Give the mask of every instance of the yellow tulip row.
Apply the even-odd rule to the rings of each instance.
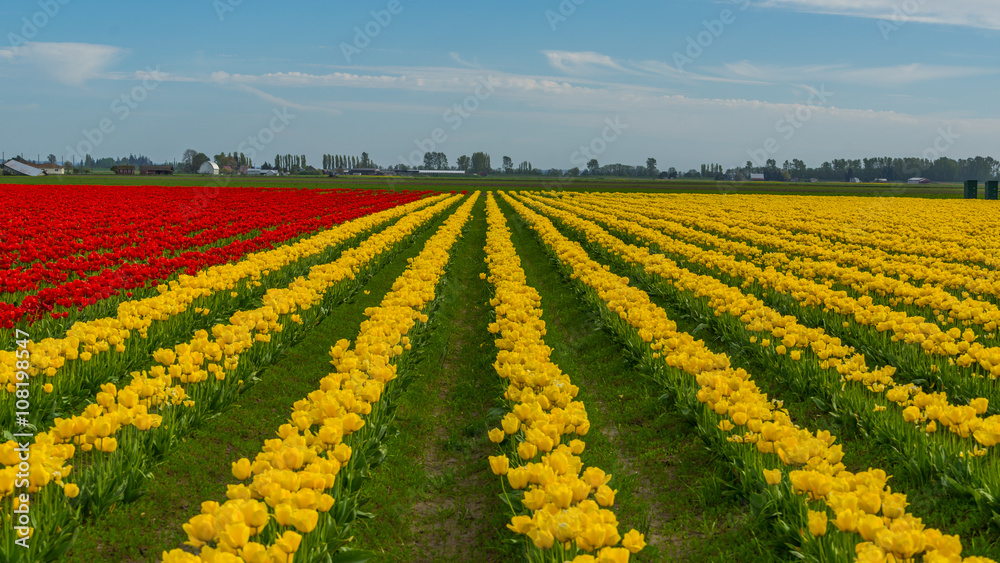
[[[921,521],[905,511],[906,497],[886,487],[887,473],[876,469],[855,473],[844,469],[842,448],[827,431],[811,432],[794,424],[787,413],[762,393],[745,370],[732,368],[727,355],[714,353],[690,335],[679,331],[663,310],[652,303],[648,295],[590,258],[580,245],[561,235],[552,222],[505,195],[509,202],[570,273],[602,303],[614,328],[640,335],[649,354],[658,353],[656,361],[676,377],[698,382],[698,400],[707,407],[703,414],[719,421],[717,428],[727,435],[742,435],[744,443],[729,443],[743,460],[773,487],[783,482],[783,471],[769,468],[779,463],[792,468],[787,475],[792,490],[818,514],[809,516],[809,534],[802,533],[803,544],[818,542],[835,546],[852,545],[861,561],[883,561],[890,556],[903,560],[920,554],[926,562],[962,561],[960,539],[924,526]],[[851,558],[851,554],[840,552],[842,559]]]
[[[74,498],[81,488],[87,498],[95,493],[90,487],[106,490],[106,484],[98,482],[102,478],[121,479],[120,472],[133,470],[135,465],[149,462],[150,452],[142,450],[139,442],[148,441],[147,431],[161,426],[165,418],[170,421],[168,434],[176,435],[183,431],[179,421],[190,423],[232,401],[245,383],[234,376],[241,360],[265,354],[262,348],[274,348],[272,336],[283,331],[289,323],[303,325],[302,315],[322,302],[326,294],[345,280],[352,279],[378,256],[390,250],[419,227],[464,197],[457,195],[411,214],[342,254],[335,262],[311,267],[308,277],[296,279],[288,288],[267,290],[262,308],[234,313],[229,324],[213,326],[211,335],[206,330],[198,330],[190,342],[154,352],[152,357],[158,364],[147,370],[132,373],[130,382],[119,390],[112,384],[105,384],[95,400],[80,415],[56,419],[52,427],[38,434],[30,446],[31,482],[28,493],[53,495],[52,490],[62,488],[66,495]],[[18,460],[13,455],[0,458],[0,500],[11,493]],[[73,466],[67,464],[76,454],[75,444],[90,455],[81,460],[85,472],[78,471],[74,481],[83,487],[63,481]],[[118,438],[129,447],[127,457],[114,454],[119,448]],[[4,452],[17,444],[8,441],[0,451]]]
[[[864,356],[820,328],[809,328],[800,324],[795,317],[782,315],[755,297],[711,277],[692,273],[661,254],[654,254],[647,248],[626,244],[586,218],[600,220],[602,213],[581,208],[572,213],[546,205],[547,198],[525,198],[531,206],[583,235],[590,242],[678,291],[704,300],[712,315],[740,323],[744,341],[773,349],[774,361],[786,356],[800,376],[814,370],[808,379],[822,379],[838,387],[849,385],[863,391],[857,409],[862,417],[881,417],[894,416],[908,423],[921,424],[924,432],[935,433],[939,425],[950,433],[936,440],[954,454],[982,456],[1000,440],[1000,415],[980,418],[987,411],[987,398],[978,398],[961,405],[950,404],[946,392],[926,393],[912,384],[901,385],[894,382],[895,366],[870,369]],[[911,451],[906,453],[913,458],[920,457],[922,447],[918,442],[903,440]],[[884,410],[887,404],[894,406],[891,412]]]
[[[786,255],[770,252],[764,255],[764,261],[797,276],[822,281],[829,280],[862,294],[888,297],[889,304],[895,306],[902,304],[932,310],[940,323],[964,327],[975,326],[980,337],[995,338],[1000,320],[1000,307],[993,303],[970,298],[960,299],[942,287],[927,282],[918,286],[903,280],[853,267],[845,267],[832,260],[819,261],[803,256],[789,260]],[[644,198],[625,198],[618,200],[626,207],[656,221],[658,230],[695,244],[754,259],[762,255],[761,246],[799,254],[805,247],[805,253],[831,252],[825,242],[819,240],[815,247],[789,244],[782,235],[767,237],[755,236],[726,225],[711,227],[726,232],[724,236],[682,225],[675,220],[676,212],[671,205],[661,207]],[[600,209],[607,204],[607,197],[573,198],[574,203],[586,204],[591,209]],[[922,267],[924,273],[915,275],[918,279],[928,279],[937,268]],[[867,262],[868,267],[878,267],[882,261]]]
[[[278,429],[279,438],[268,440],[253,461],[243,458],[231,464],[234,477],[248,483],[228,486],[226,503],[203,502],[200,513],[183,526],[189,538],[188,545],[200,550],[196,555],[178,548],[162,554],[164,563],[210,562],[219,563],[239,562],[268,563],[323,560],[351,539],[341,532],[353,518],[346,494],[345,476],[364,468],[357,467],[358,452],[364,451],[380,423],[379,414],[386,408],[380,402],[397,374],[396,359],[411,347],[407,336],[417,324],[428,322],[423,310],[435,297],[435,289],[450,259],[449,251],[459,237],[479,196],[478,192],[459,207],[430,240],[393,285],[378,307],[369,308],[353,348],[347,340],[338,341],[330,350],[335,371],[322,379],[318,389],[294,405],[289,421]],[[339,543],[329,546],[331,535]]]
[[[992,218],[993,207],[985,201],[937,200],[913,198],[869,198],[769,195],[739,196],[721,199],[717,196],[681,196],[676,200],[695,205],[723,221],[731,215],[755,218],[756,222],[779,229],[819,235],[822,239],[879,248],[892,254],[933,257],[947,262],[980,263],[992,268],[1000,264],[1000,251],[993,242],[1000,234],[1000,230]]]
[[[586,435],[590,426],[584,405],[574,400],[579,390],[550,358],[551,350],[542,340],[546,332],[538,292],[528,285],[503,215],[491,194],[487,201],[487,246],[488,281],[495,287],[491,302],[497,318],[488,329],[497,336],[498,355],[493,367],[508,384],[505,396],[512,407],[503,419],[501,427],[490,431],[491,441],[506,444],[513,455],[490,456],[489,462],[494,474],[505,477],[512,490],[523,491],[522,503],[531,515],[515,512],[507,528],[530,539],[532,547],[545,553],[544,561],[557,561],[622,563],[645,546],[644,538],[636,529],[620,536],[615,514],[607,508],[613,505],[616,492],[608,486],[611,476],[594,466],[585,468],[579,456],[585,448],[585,442],[570,437]]]
[[[746,209],[735,212],[720,212],[712,205],[718,200],[657,198],[638,200],[649,205],[650,217],[657,213],[656,217],[715,234],[728,239],[739,239],[757,246],[780,251],[765,253],[767,260],[783,265],[799,256],[852,265],[876,275],[884,274],[904,281],[915,280],[944,289],[966,291],[972,294],[1000,297],[1000,271],[971,264],[947,261],[940,258],[910,254],[900,254],[861,244],[839,242],[832,237],[837,231],[830,229],[817,234],[805,231],[812,223],[811,219],[792,219],[780,214],[767,223],[760,220],[760,215],[750,215]]]
[[[116,316],[72,324],[63,337],[42,339],[28,344],[32,363],[25,372],[32,379],[40,375],[52,378],[66,370],[77,375],[88,370],[106,371],[113,363],[114,355],[109,354],[112,349],[121,355],[130,348],[140,354],[149,352],[142,343],[132,344],[136,333],[144,340],[152,326],[168,323],[176,323],[179,316],[188,311],[190,315],[203,314],[204,310],[199,307],[197,313],[192,305],[211,296],[220,295],[226,299],[238,285],[259,286],[264,277],[304,258],[316,255],[361,234],[434,203],[440,202],[446,196],[438,196],[394,208],[350,221],[303,240],[271,250],[250,254],[238,263],[213,266],[192,275],[183,275],[167,284],[157,286],[160,295],[121,303]],[[0,354],[0,396],[13,394],[18,370],[14,352],[3,350]],[[98,368],[88,362],[103,355],[110,355],[110,365],[103,364]],[[48,380],[56,383],[55,392],[60,391],[57,378]],[[47,386],[45,391],[52,392],[52,386]]]
[[[791,297],[800,307],[819,309],[827,316],[837,315],[845,324],[845,328],[853,323],[876,330],[871,341],[883,349],[904,349],[913,361],[921,361],[936,356],[945,360],[944,366],[955,365],[961,368],[972,368],[970,375],[976,378],[987,377],[991,382],[1000,376],[1000,347],[994,346],[987,347],[976,341],[976,334],[969,328],[963,332],[954,326],[946,331],[936,324],[883,305],[875,304],[870,296],[854,298],[843,291],[837,291],[827,285],[737,259],[724,252],[709,250],[678,240],[659,231],[660,221],[645,218],[641,213],[610,204],[604,207],[606,215],[601,221],[656,246],[663,252],[679,256],[692,263],[743,281],[744,287],[755,286]],[[940,372],[941,364],[928,366],[931,372]]]

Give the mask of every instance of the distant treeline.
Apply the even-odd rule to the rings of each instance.
[[[726,168],[719,164],[702,164],[700,168],[682,172],[673,167],[660,170],[654,157],[647,158],[645,164],[630,165],[618,163],[601,165],[596,158],[578,161],[580,165],[566,170],[555,168],[544,170],[534,167],[529,160],[516,165],[510,156],[504,156],[498,169],[492,168],[489,154],[480,152],[459,156],[453,166],[449,166],[448,157],[442,152],[426,152],[422,165],[402,163],[390,167],[402,169],[415,168],[435,170],[463,170],[468,172],[507,175],[571,176],[602,176],[648,178],[703,178],[719,180],[745,180],[752,174],[762,174],[767,181],[811,180],[848,182],[855,178],[863,182],[877,181],[902,182],[914,177],[922,177],[937,182],[958,182],[975,179],[983,181],[1000,177],[1000,160],[979,156],[963,159],[940,157],[936,159],[880,157],[856,159],[833,159],[815,167],[808,166],[800,159],[785,160],[780,166],[775,159],[766,160],[762,167],[749,160],[743,167]],[[322,169],[317,169],[307,164],[305,155],[276,155],[273,163],[265,161],[260,166],[266,169],[274,168],[291,173],[319,173],[323,170],[362,168],[379,168],[366,151],[359,156],[327,154],[322,155]],[[109,169],[113,166],[130,165],[136,166],[155,164],[148,156],[130,154],[126,157],[96,159],[87,154],[81,165],[86,169]],[[239,152],[223,153],[214,156],[215,160],[224,171],[255,166],[252,158]],[[181,159],[178,172],[196,172],[210,158],[203,153],[188,148]],[[48,161],[55,163],[56,157],[49,154]],[[72,163],[76,168],[82,163]]]
[[[872,182],[878,179],[884,179],[890,182],[902,182],[914,177],[920,177],[939,182],[956,182],[975,179],[982,181],[997,178],[1000,173],[1000,161],[990,157],[976,157],[958,160],[945,157],[936,159],[879,157],[859,159],[834,159],[814,168],[806,166],[800,159],[786,160],[780,168],[773,159],[767,161],[764,167],[755,167],[749,160],[743,169],[726,171],[732,174],[764,173],[766,180],[780,181],[793,178],[802,179],[815,178],[822,181],[850,181],[853,177],[865,182]]]

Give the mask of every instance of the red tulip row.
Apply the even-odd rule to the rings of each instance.
[[[48,314],[53,317],[68,316],[67,309],[84,307],[131,289],[153,285],[177,273],[193,273],[207,266],[229,262],[251,252],[358,217],[421,198],[426,192],[343,191],[329,192],[287,189],[76,186],[3,186],[0,201],[9,212],[0,219],[0,228],[6,235],[0,245],[0,294],[7,293],[7,303],[0,303],[0,327],[9,328],[22,319],[32,322]]]

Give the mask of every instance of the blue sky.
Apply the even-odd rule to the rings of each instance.
[[[497,167],[503,155],[544,168],[571,168],[592,155],[602,163],[643,164],[648,156],[683,170],[710,162],[732,167],[751,160],[800,158],[812,166],[833,158],[1000,155],[1000,75],[1000,13],[993,0],[795,0],[686,1],[516,0],[485,2],[399,0],[264,2],[260,0],[176,0],[167,4],[102,0],[5,0],[0,9],[0,151],[64,158],[88,150],[96,157],[143,153],[158,161],[178,159],[187,147],[211,154],[241,150],[259,163],[279,153],[305,154],[312,165],[325,153],[369,154],[382,166],[408,161],[427,150],[444,151],[453,165],[459,155],[485,150]]]

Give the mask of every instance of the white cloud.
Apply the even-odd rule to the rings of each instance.
[[[908,21],[937,24],[955,25],[1000,30],[1000,11],[995,0],[802,0],[761,0],[754,4],[761,7],[780,8],[806,12],[868,18],[882,19],[896,23]]]
[[[610,56],[590,51],[584,52],[558,51],[543,51],[550,65],[559,71],[569,74],[583,73],[588,74],[600,69],[608,69],[627,72],[627,69],[622,66]]]
[[[30,42],[19,48],[0,49],[0,59],[16,64],[27,64],[57,81],[71,85],[80,85],[90,79],[104,77],[107,70],[125,54],[126,50],[115,46],[81,43],[42,43]]]
[[[996,74],[1000,73],[997,68],[936,65],[917,63],[880,67],[855,68],[847,64],[796,66],[764,65],[754,64],[746,60],[725,64],[722,68],[705,69],[722,75],[773,82],[795,83],[802,82],[823,82],[846,83],[887,88],[911,85],[917,83]]]
[[[615,59],[610,56],[592,52],[543,51],[551,66],[558,70],[571,75],[588,74],[591,70],[600,68],[634,74],[662,77],[684,84],[696,82],[715,82],[754,85],[796,84],[806,82],[823,82],[846,83],[889,88],[908,86],[917,83],[996,74],[1000,71],[993,67],[953,66],[916,63],[893,66],[858,68],[846,63],[785,66],[766,64],[756,64],[746,60],[728,63],[720,67],[704,67],[700,73],[681,70],[666,62],[655,60],[634,61]]]
[[[635,68],[652,74],[673,79],[679,82],[686,83],[698,81],[742,84],[751,85],[766,85],[772,83],[750,75],[746,78],[737,78],[706,75],[680,70],[666,62],[653,60],[647,60],[634,63]]]

